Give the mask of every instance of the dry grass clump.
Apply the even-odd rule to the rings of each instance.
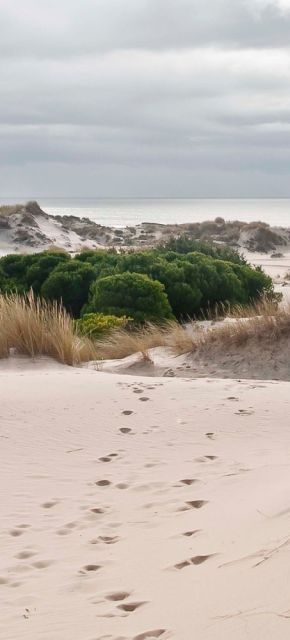
[[[56,303],[51,303],[35,298],[32,293],[27,296],[14,295],[0,295],[0,357],[7,357],[11,348],[15,349],[17,353],[33,357],[39,355],[49,356],[64,364],[73,365],[96,358],[96,349],[94,343],[88,339],[79,337],[75,334],[72,320],[65,310]]]
[[[194,340],[193,351],[204,349],[208,349],[213,345],[219,346],[223,350],[232,345],[239,347],[252,340],[266,343],[267,342],[277,340],[290,335],[290,305],[279,308],[272,303],[262,302],[246,309],[247,315],[245,317],[245,310],[237,307],[224,322],[205,331],[196,336]]]
[[[290,305],[279,309],[274,303],[262,301],[248,307],[237,306],[229,310],[224,320],[211,323],[190,322],[184,325],[172,321],[161,326],[147,324],[142,328],[133,330],[118,329],[102,339],[96,342],[76,334],[73,321],[61,305],[35,298],[31,292],[28,296],[14,295],[0,295],[0,358],[8,357],[10,348],[14,348],[17,353],[30,356],[45,355],[51,357],[64,364],[74,365],[93,360],[121,359],[132,354],[139,353],[145,361],[151,362],[149,350],[156,347],[165,347],[176,355],[194,352],[209,351],[213,346],[224,351],[231,346],[239,347],[251,340],[267,342],[290,336]],[[215,319],[221,319],[220,310]]]
[[[278,308],[276,304],[265,300],[261,300],[255,304],[247,307],[237,306],[227,310],[227,317],[222,320],[222,310],[220,306],[215,315],[211,314],[209,318],[204,319],[217,320],[212,324],[204,324],[193,321],[184,325],[174,322],[168,323],[162,327],[150,324],[141,329],[133,331],[117,330],[97,343],[97,359],[120,359],[135,353],[140,353],[145,361],[150,359],[149,350],[156,347],[166,347],[173,353],[177,355],[209,349],[213,344],[224,350],[231,345],[239,346],[252,339],[263,340],[276,339],[290,332],[290,306],[282,309]]]
[[[185,327],[175,322],[170,322],[160,326],[154,325],[149,323],[143,328],[129,331],[125,329],[117,330],[113,331],[110,335],[97,342],[97,349],[98,359],[121,359],[135,353],[140,353],[145,361],[149,361],[150,357],[148,353],[149,350],[156,347],[165,347],[179,354],[191,351],[193,346],[193,337],[190,331],[187,331]]]
[[[0,208],[0,216],[7,216],[15,214],[24,209],[24,205],[18,204],[15,205],[1,205]]]
[[[165,344],[169,329],[169,325],[165,325],[160,327],[152,324],[148,324],[140,329],[133,330],[117,329],[107,336],[97,342],[97,349],[98,359],[121,359],[134,353],[140,352],[146,360],[147,358],[148,350],[155,347],[165,346]]]

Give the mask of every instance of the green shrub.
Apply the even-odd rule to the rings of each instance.
[[[45,299],[61,301],[65,308],[75,317],[79,317],[81,309],[87,301],[90,286],[95,278],[95,272],[93,267],[89,264],[75,260],[59,264],[45,281],[41,288],[41,294]]]
[[[262,297],[273,298],[274,294],[272,281],[261,269],[253,268],[235,251],[227,247],[216,246],[189,238],[183,236],[155,249],[134,251],[117,250],[86,250],[72,258],[67,253],[48,251],[35,254],[24,255],[14,254],[0,258],[0,292],[11,292],[26,293],[32,288],[34,293],[50,300],[62,301],[65,307],[75,318],[91,312],[99,312],[120,316],[129,316],[140,322],[148,320],[161,321],[173,314],[179,320],[197,317],[221,304],[248,304],[258,300]],[[108,277],[114,279],[106,281],[106,286],[100,283]],[[137,283],[136,275],[143,276]]]
[[[184,234],[177,238],[172,238],[162,245],[159,246],[159,251],[170,251],[177,252],[180,254],[185,254],[193,252],[199,252],[203,254],[214,258],[232,262],[238,264],[247,264],[247,262],[243,256],[239,252],[232,248],[225,245],[225,246],[214,245],[213,243],[189,238]]]
[[[120,328],[124,328],[127,326],[131,319],[124,316],[120,317],[112,315],[106,315],[102,313],[89,313],[84,315],[79,319],[75,321],[76,330],[80,335],[84,335],[94,339],[98,339],[109,333],[114,329]]]
[[[158,322],[163,320],[172,318],[172,311],[164,290],[164,286],[159,282],[153,280],[146,275],[126,272],[122,274],[109,276],[99,279],[92,287],[92,291],[90,303],[91,310],[120,317],[126,316],[131,318],[136,322],[142,322],[149,321]]]

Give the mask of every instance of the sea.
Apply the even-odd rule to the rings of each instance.
[[[89,218],[99,224],[119,228],[136,225],[142,222],[152,222],[166,224],[172,223],[176,224],[212,220],[217,217],[222,217],[226,220],[239,220],[247,222],[262,221],[274,226],[290,227],[290,199],[184,199],[146,198],[140,199],[126,198],[34,198],[5,198],[2,203],[6,204],[37,199],[41,207],[48,213],[54,215],[72,215]]]

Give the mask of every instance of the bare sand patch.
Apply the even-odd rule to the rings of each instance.
[[[0,637],[6,640],[143,640],[150,638],[190,640],[194,637],[204,640],[258,640],[286,640],[289,624],[289,603],[288,556],[290,547],[289,524],[290,513],[289,492],[290,476],[289,383],[203,379],[199,380],[124,376],[62,366],[26,368],[23,362],[8,373],[1,367],[0,471],[2,494],[0,503],[1,541],[0,578],[1,609]],[[141,403],[135,388],[140,388],[150,401]],[[133,429],[130,438],[120,430]]]

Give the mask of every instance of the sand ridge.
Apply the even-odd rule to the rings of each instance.
[[[0,371],[1,407],[0,439],[1,449],[1,481],[0,638],[8,640],[144,640],[151,638],[167,640],[217,639],[286,639],[290,621],[288,568],[290,511],[289,492],[290,470],[289,383],[133,377],[64,367],[25,369],[25,363],[13,372]]]

